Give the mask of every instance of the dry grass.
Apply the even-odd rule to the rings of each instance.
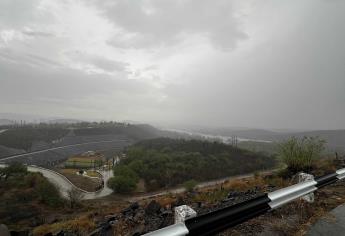
[[[55,233],[60,230],[62,230],[75,233],[79,235],[85,235],[91,231],[95,228],[95,224],[90,218],[86,217],[82,217],[68,221],[60,222],[48,225],[46,224],[38,227],[34,229],[33,234],[35,236],[42,236],[47,234],[51,232]]]
[[[90,170],[89,170],[87,171],[86,171],[88,176],[92,177],[96,177],[100,178],[101,176],[98,172]]]

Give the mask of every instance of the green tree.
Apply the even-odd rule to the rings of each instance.
[[[138,181],[138,176],[132,169],[127,166],[123,165],[116,165],[113,170],[114,176],[122,176],[127,177],[134,180],[134,181]]]
[[[325,149],[325,141],[314,137],[305,137],[300,139],[293,137],[279,145],[279,156],[287,166],[288,171],[292,173],[296,173],[300,171],[310,171],[312,168],[315,160],[320,157],[321,152]]]
[[[132,178],[128,176],[115,176],[111,178],[110,178],[107,183],[108,187],[114,190],[114,192],[119,193],[128,193],[133,191],[136,187],[136,181]]]
[[[10,165],[0,170],[0,178],[4,177],[6,181],[9,177],[14,176],[23,176],[27,174],[27,167],[22,164],[17,162],[12,162],[14,163],[8,164]]]

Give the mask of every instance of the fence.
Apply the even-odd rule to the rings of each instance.
[[[234,226],[260,215],[273,210],[296,199],[312,194],[316,190],[345,178],[345,167],[333,173],[322,176],[321,177],[313,178],[285,188],[271,192],[247,201],[199,216],[190,208],[183,206],[185,209],[183,210],[175,208],[175,224],[147,234],[145,236],[181,236],[185,235],[194,236],[204,236],[213,235],[226,229]],[[178,213],[180,217],[176,216]]]

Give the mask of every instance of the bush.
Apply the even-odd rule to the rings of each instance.
[[[122,176],[127,177],[133,179],[136,183],[138,180],[138,176],[133,170],[126,166],[122,165],[117,165],[119,166],[115,166],[113,170],[114,176]]]
[[[73,208],[79,206],[81,203],[81,201],[83,197],[83,193],[79,190],[73,187],[72,189],[67,192],[68,199],[70,204],[70,207]]]
[[[60,195],[60,193],[56,186],[45,179],[41,178],[43,179],[36,185],[35,189],[40,201],[45,204],[52,207],[57,207],[62,205],[63,201]]]
[[[315,161],[319,157],[321,153],[324,149],[325,141],[312,137],[305,137],[301,139],[296,139],[298,138],[293,137],[279,145],[279,155],[283,161],[287,166],[288,171],[293,174],[301,171],[305,171],[310,172]]]
[[[184,188],[185,186],[186,191],[191,192],[194,190],[197,185],[197,181],[193,180],[190,180],[183,183]]]
[[[107,183],[108,187],[114,190],[114,192],[119,193],[128,193],[133,191],[136,187],[136,180],[128,176],[115,176],[111,178],[110,178]]]
[[[27,167],[22,164],[17,162],[12,162],[14,163],[10,163],[9,166],[6,167],[0,170],[0,178],[3,177],[5,178],[5,180],[12,176],[23,176],[27,174]]]

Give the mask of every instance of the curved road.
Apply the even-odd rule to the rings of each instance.
[[[57,186],[61,192],[62,196],[67,197],[69,192],[73,187],[83,192],[83,199],[95,199],[110,195],[113,191],[112,189],[108,188],[106,184],[109,179],[114,176],[112,170],[108,171],[100,171],[101,175],[102,174],[105,185],[102,189],[96,192],[88,192],[77,187],[72,183],[64,176],[54,171],[40,167],[36,166],[28,166],[28,171],[33,172],[39,172],[51,182]],[[186,188],[180,187],[174,188],[157,192],[145,194],[138,196],[129,197],[127,200],[132,201],[138,201],[147,198],[160,196],[165,195],[171,193],[175,193],[175,194],[184,192]],[[221,179],[204,182],[197,185],[197,187],[205,187],[223,183],[228,180],[241,179],[252,177],[255,175],[253,174],[245,174],[243,175],[234,176]],[[273,172],[271,171],[263,171],[259,173],[263,174],[267,174]],[[0,164],[0,169],[7,166],[4,164]]]
[[[111,194],[113,191],[105,185],[104,188],[96,192],[88,192],[77,187],[72,183],[64,176],[54,171],[40,167],[36,166],[28,166],[28,171],[33,172],[39,172],[51,182],[57,186],[62,196],[67,198],[68,194],[69,191],[74,188],[77,189],[82,192],[83,196],[83,199],[94,199],[106,196]],[[113,176],[113,172],[111,171],[100,171],[103,177],[103,179],[105,183]],[[4,164],[0,164],[0,168],[6,167],[6,165]]]

